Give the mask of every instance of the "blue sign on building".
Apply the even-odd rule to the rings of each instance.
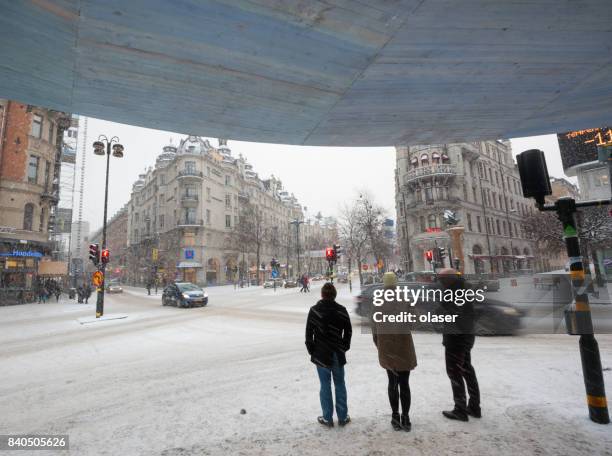
[[[186,249],[185,252],[185,259],[193,259],[195,255],[195,253],[193,249]]]

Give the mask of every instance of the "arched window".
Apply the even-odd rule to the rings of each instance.
[[[449,159],[448,155],[444,154],[442,154],[441,159],[442,159],[442,163],[450,163],[450,159]]]
[[[530,256],[530,252],[528,248],[526,246],[523,250],[523,254],[526,256]]]
[[[410,162],[412,167],[414,168],[418,167],[418,160],[416,156],[414,156],[411,160]]]
[[[432,163],[435,164],[439,164],[440,162],[440,154],[436,153],[438,152],[433,152],[432,155]]]
[[[478,255],[482,254],[482,247],[479,245],[477,244],[473,246],[472,252],[474,255]]]
[[[42,232],[44,227],[45,213],[45,208],[43,208],[41,209],[39,227],[39,231]]]
[[[32,231],[33,219],[34,209],[34,205],[31,203],[29,203],[25,205],[24,212],[23,229],[27,231]]]
[[[429,165],[429,156],[426,154],[422,154],[420,158],[421,162],[421,165],[425,166]]]

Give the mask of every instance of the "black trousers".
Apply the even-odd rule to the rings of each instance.
[[[388,379],[388,393],[390,405],[393,413],[399,413],[399,404],[401,401],[402,414],[407,416],[409,413],[411,402],[411,396],[409,384],[409,379],[410,371],[392,371],[387,369]]]
[[[445,353],[446,367],[447,374],[450,380],[454,398],[455,408],[465,412],[467,406],[466,397],[466,385],[469,396],[469,406],[476,408],[480,407],[480,395],[478,383],[475,370],[471,363],[471,348],[463,347],[446,347]]]

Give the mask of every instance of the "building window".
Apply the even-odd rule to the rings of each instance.
[[[234,226],[237,226],[238,224],[238,217],[236,214],[234,217]]]
[[[209,225],[211,224],[211,211],[208,209],[206,209],[206,224]]]
[[[36,184],[38,179],[38,175],[39,157],[32,155],[31,155],[29,160],[28,169],[28,182],[34,184]]]
[[[471,214],[468,213],[467,216],[468,227],[468,231],[473,231],[472,226],[472,221]]]
[[[31,203],[27,203],[24,208],[24,212],[23,229],[27,231],[32,231],[33,217],[34,209],[34,205]]]
[[[164,227],[164,220],[165,218],[163,214],[159,216],[159,225],[160,229],[163,229]]]
[[[166,178],[165,174],[160,174],[160,185],[165,185],[166,183]]]
[[[413,168],[417,168],[418,166],[418,161],[417,157],[413,157],[410,162]]]
[[[39,231],[42,232],[44,227],[45,213],[45,208],[43,208],[41,209],[39,227]]]
[[[487,216],[486,221],[486,230],[488,234],[491,234],[491,225],[490,220]]]
[[[468,193],[466,184],[464,182],[463,187],[463,193],[464,201],[468,202]]]
[[[472,186],[473,200],[476,204],[478,202],[477,195],[477,190],[476,186]]]
[[[227,228],[231,228],[231,215],[226,215],[225,218],[225,227]]]
[[[45,190],[49,190],[48,189],[50,174],[50,163],[47,159],[47,161],[45,161],[45,165],[44,184]]]
[[[444,154],[442,154],[442,163],[446,164],[449,163],[450,163],[450,159],[449,159],[448,155]]]
[[[421,159],[421,163],[424,167],[425,166],[429,165],[429,158],[427,154],[422,154],[420,158]]]
[[[194,208],[187,208],[185,211],[185,220],[186,224],[196,224],[196,209]]]
[[[432,189],[431,187],[427,187],[423,190],[425,190],[425,199],[426,203],[431,203],[434,201]]]
[[[185,171],[189,173],[194,173],[196,170],[196,165],[195,161],[185,161],[184,166],[185,164]]]
[[[225,204],[226,208],[231,208],[231,196],[230,194],[226,194],[225,197]]]
[[[428,228],[437,228],[437,224],[436,215],[434,214],[430,214],[428,217]]]
[[[206,197],[208,202],[212,201],[211,200],[211,188],[207,187],[206,190]]]
[[[496,220],[497,234],[500,235],[501,235],[500,223],[499,219]]]
[[[421,232],[425,232],[426,230],[425,216],[421,216],[419,217]]]
[[[54,144],[54,136],[55,126],[54,122],[49,122],[48,141],[50,144]]]
[[[432,152],[432,163],[435,164],[439,164],[440,162],[440,155],[438,153],[434,152],[433,154]]]
[[[512,223],[510,222],[508,222],[508,226],[509,234],[510,237],[513,237]]]
[[[225,185],[227,186],[231,185],[231,176],[229,175],[225,175]]]
[[[481,218],[480,216],[477,216],[477,228],[479,233],[482,233]]]
[[[415,196],[417,204],[418,203],[422,202],[422,193],[420,188],[419,187],[416,191]]]
[[[507,225],[506,221],[503,221],[502,224],[503,228],[503,232],[504,236],[507,236]]]
[[[36,138],[41,138],[42,134],[43,123],[43,119],[42,115],[34,114],[32,119],[31,136],[32,136]]]

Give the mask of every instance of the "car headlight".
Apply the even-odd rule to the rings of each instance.
[[[208,294],[205,292],[203,295],[204,298],[208,298]]]
[[[184,299],[189,299],[189,295],[185,293],[183,293],[182,296]]]
[[[502,310],[503,314],[510,316],[519,316],[519,312],[516,309],[512,308],[505,308]]]

